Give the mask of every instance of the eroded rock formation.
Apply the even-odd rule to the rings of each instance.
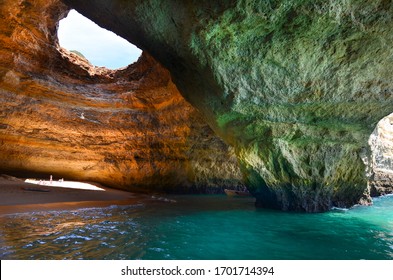
[[[233,146],[240,161],[250,189],[257,198],[257,205],[290,210],[323,211],[333,206],[348,207],[362,200],[367,203],[369,196],[364,162],[371,156],[367,141],[379,120],[393,111],[393,74],[391,67],[393,60],[393,3],[385,0],[348,1],[242,0],[234,1],[116,0],[112,1],[94,0],[81,1],[65,0],[63,1],[102,26],[115,32],[147,51],[170,71],[175,83],[187,100],[201,111],[214,130],[228,143]]]
[[[94,67],[86,60],[59,47],[57,41],[56,26],[59,20],[65,17],[69,8],[58,0],[10,1],[0,1],[0,169],[5,170],[53,174],[67,179],[92,180],[117,188],[132,190],[187,192],[221,192],[222,188],[242,186],[242,177],[233,151],[219,139],[202,119],[199,113],[184,100],[171,80],[169,73],[149,55],[144,53],[138,62],[124,69],[116,71]]]

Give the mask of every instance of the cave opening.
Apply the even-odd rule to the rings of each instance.
[[[93,65],[99,67],[104,67],[112,70],[123,68],[137,61],[143,51],[141,50],[121,37],[112,32],[102,28],[92,21],[79,13],[75,10],[70,10],[67,16],[59,22],[58,34],[59,45],[65,49],[86,59]]]
[[[374,130],[369,139],[369,143],[371,150],[371,161],[369,164],[370,170],[370,192],[371,196],[378,196],[393,193],[393,188],[391,187],[393,184],[393,113],[381,119]]]

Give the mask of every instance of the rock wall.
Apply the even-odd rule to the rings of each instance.
[[[92,0],[83,1],[65,0],[63,1],[97,23],[121,35],[148,52],[169,70],[175,83],[187,100],[201,111],[215,132],[234,148],[239,159],[250,190],[256,196],[258,205],[288,210],[323,211],[333,206],[348,207],[358,203],[369,203],[369,193],[364,163],[371,155],[367,140],[380,119],[393,111],[393,74],[391,67],[393,60],[393,3],[385,0],[328,0],[272,0],[202,1],[146,0],[115,1]]]
[[[0,1],[0,169],[4,171],[18,171],[22,174],[29,172],[49,174],[70,179],[98,181],[112,187],[134,191],[161,191],[195,193],[207,192],[212,193],[221,192],[224,187],[235,188],[243,186],[241,173],[234,152],[215,135],[196,110],[180,95],[167,70],[145,52],[136,63],[117,71],[94,67],[86,60],[59,47],[57,39],[57,22],[66,16],[69,8],[58,0],[10,1]]]

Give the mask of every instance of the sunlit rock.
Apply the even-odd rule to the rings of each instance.
[[[59,47],[57,39],[56,26],[59,20],[65,17],[69,9],[59,1],[15,1],[7,0],[0,3],[0,169],[4,171],[18,171],[22,177],[32,172],[36,174],[52,174],[61,178],[94,181],[117,188],[135,191],[163,191],[192,193],[207,192],[221,192],[224,187],[235,188],[242,185],[242,176],[233,151],[216,136],[194,108],[189,105],[179,93],[168,72],[147,53],[143,54],[139,61],[127,68],[115,71],[93,66],[83,57]]]
[[[393,113],[392,115],[387,116],[380,121],[370,137],[369,142],[372,151],[372,155],[370,165],[370,179],[371,195],[375,196],[393,193]]]

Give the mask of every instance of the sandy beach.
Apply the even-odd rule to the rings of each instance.
[[[24,179],[14,177],[2,174],[0,174],[0,214],[6,214],[30,212],[45,210],[54,210],[73,209],[93,207],[103,207],[113,205],[124,205],[137,203],[140,199],[140,197],[132,193],[124,191],[107,188],[95,183],[88,183],[93,185],[93,190],[73,188],[70,187],[70,181],[64,181],[60,184],[50,183],[50,181],[41,181],[36,184],[26,183]],[[64,187],[56,186],[64,184]]]

